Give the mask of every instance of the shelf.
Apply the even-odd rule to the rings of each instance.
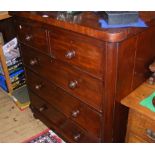
[[[0,11],[0,20],[6,19],[11,17],[8,13],[7,11]]]

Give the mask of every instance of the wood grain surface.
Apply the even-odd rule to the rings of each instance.
[[[33,117],[33,114],[29,108],[24,111],[20,111],[17,107],[13,101],[8,95],[9,94],[5,93],[0,87],[0,142],[3,143],[18,143],[22,142],[35,135],[47,129],[47,125],[46,127],[41,121],[37,120]]]

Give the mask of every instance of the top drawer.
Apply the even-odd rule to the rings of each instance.
[[[21,21],[16,23],[17,27],[17,29],[18,39],[25,44],[37,49],[44,53],[47,53],[48,55],[49,51],[47,38],[47,31],[41,27],[41,25],[36,23],[30,22],[26,24],[25,25],[24,21]]]
[[[103,42],[84,36],[71,32],[62,30],[60,29],[53,29],[51,33],[50,31],[50,36],[51,52],[53,56],[54,57],[70,64],[76,66],[97,77],[102,77],[102,75],[104,67],[104,63],[105,53],[104,48],[105,50],[105,45]]]

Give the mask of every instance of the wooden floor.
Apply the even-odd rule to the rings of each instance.
[[[17,143],[22,142],[27,139],[39,133],[47,128],[43,123],[33,117],[33,115],[30,109],[29,108],[25,109],[27,110],[21,111],[17,108],[15,104],[9,96],[0,88],[0,142],[3,143]]]

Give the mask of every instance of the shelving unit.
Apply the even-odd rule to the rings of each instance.
[[[22,82],[22,80],[25,78],[21,78],[19,81],[18,77],[17,72],[20,74],[23,70],[21,69],[24,67],[20,68],[21,63],[20,65],[20,60],[16,62],[18,63],[16,65],[11,59],[12,64],[11,62],[11,65],[8,65],[6,61],[6,58],[2,49],[3,44],[0,40],[0,60],[3,72],[4,72],[4,76],[7,87],[7,91],[10,93],[12,93],[15,88],[16,90],[16,86],[18,88]],[[12,17],[7,13],[9,12],[5,12],[4,11],[0,12],[0,20],[2,20]],[[20,70],[19,72],[17,71]]]
[[[25,84],[25,78],[23,72],[24,72],[23,69],[22,62],[20,58],[20,57],[15,58],[8,62],[6,56],[4,55],[3,48],[3,39],[1,40],[0,38],[0,62],[3,72],[2,78],[3,77],[6,84],[8,93],[12,98],[19,108],[21,110],[22,110],[29,106],[30,102],[29,103],[29,98],[26,85]],[[12,17],[7,13],[9,12],[0,11],[0,21]],[[20,79],[19,77],[20,75]]]
[[[3,50],[2,48],[2,44],[1,47],[0,55],[1,63],[2,72],[1,77],[1,84],[2,88],[10,93],[15,90],[25,85],[25,80],[24,69],[23,67],[21,58],[19,53],[18,48],[11,51],[7,53],[7,48],[12,44],[14,46],[18,45],[17,44],[17,41],[15,37],[13,40],[12,40],[8,43],[3,46]]]

